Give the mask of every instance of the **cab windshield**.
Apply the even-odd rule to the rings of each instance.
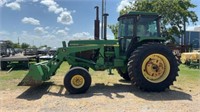
[[[143,15],[139,16],[141,15],[134,16],[136,15],[132,16],[127,16],[119,18],[119,24],[118,35],[120,46],[120,50],[123,54],[124,53],[129,49],[129,45],[132,41],[132,39],[137,39],[134,37],[160,37],[159,18],[158,16]]]
[[[147,17],[149,18],[145,17],[141,17],[138,22],[137,27],[137,36],[140,37],[159,37],[159,32],[157,24],[158,25],[157,19],[156,21],[155,17]]]
[[[159,28],[158,24],[159,25],[158,17],[152,16],[153,17],[149,16],[142,16],[138,17],[134,16],[136,17],[126,17],[122,18],[119,20],[119,24],[118,37],[131,37],[135,36],[142,37],[159,37],[160,33]],[[136,19],[135,22],[134,23],[134,18],[135,20],[137,17],[137,21]]]

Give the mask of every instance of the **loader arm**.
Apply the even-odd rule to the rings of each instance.
[[[53,57],[47,64],[47,65],[49,68],[49,73],[48,71],[47,76],[51,76],[56,74],[55,73],[62,63],[63,61],[67,61],[71,66],[74,62],[74,59],[80,60],[87,63],[91,64],[95,64],[95,62],[90,61],[79,58],[72,55],[74,53],[78,52],[85,51],[93,49],[97,49],[101,47],[93,45],[92,45],[91,46],[87,46],[87,48],[84,46],[80,46],[70,47],[66,48],[68,47],[59,48],[56,53]]]
[[[45,81],[49,80],[51,76],[55,75],[55,74],[57,70],[60,66],[62,63],[64,59],[64,52],[66,52],[65,48],[63,47],[64,48],[59,48],[51,60],[38,63],[30,65],[29,71],[22,81],[17,85],[20,86],[36,86],[42,84],[43,81]]]
[[[55,75],[57,70],[63,62],[63,61],[67,61],[70,65],[73,65],[75,59],[87,63],[89,65],[95,65],[95,62],[87,60],[82,59],[74,56],[73,54],[77,52],[85,51],[93,49],[97,49],[101,47],[102,46],[97,46],[93,45],[87,46],[88,47],[82,46],[67,47],[64,45],[66,45],[64,41],[63,46],[63,47],[58,49],[53,57],[53,58],[48,61],[38,63],[30,65],[30,69],[28,73],[24,78],[18,85],[19,86],[32,86],[41,84],[44,81],[50,80],[51,76]]]

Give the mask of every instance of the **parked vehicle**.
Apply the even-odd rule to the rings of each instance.
[[[52,56],[53,55],[56,53],[57,49],[58,48],[52,48],[48,51],[48,55]]]
[[[47,47],[43,47],[39,49],[38,48],[37,54],[40,55],[47,55],[49,50]]]
[[[14,49],[8,45],[8,41],[0,40],[0,55],[3,57],[9,57],[11,55],[15,55]]]
[[[26,48],[28,49],[24,49],[24,54],[23,52],[24,56],[26,56],[38,55],[38,53],[37,48]]]

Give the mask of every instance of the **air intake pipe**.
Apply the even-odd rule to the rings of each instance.
[[[107,40],[107,16],[109,16],[109,14],[105,13],[104,15],[103,13],[104,19],[104,40]]]

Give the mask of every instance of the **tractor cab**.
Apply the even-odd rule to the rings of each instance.
[[[120,49],[122,53],[126,53],[131,46],[135,43],[141,42],[141,41],[145,40],[145,41],[153,39],[160,37],[160,16],[156,13],[138,12],[130,12],[127,14],[123,15],[118,18],[119,24],[118,35],[119,41],[121,48],[122,49]]]

